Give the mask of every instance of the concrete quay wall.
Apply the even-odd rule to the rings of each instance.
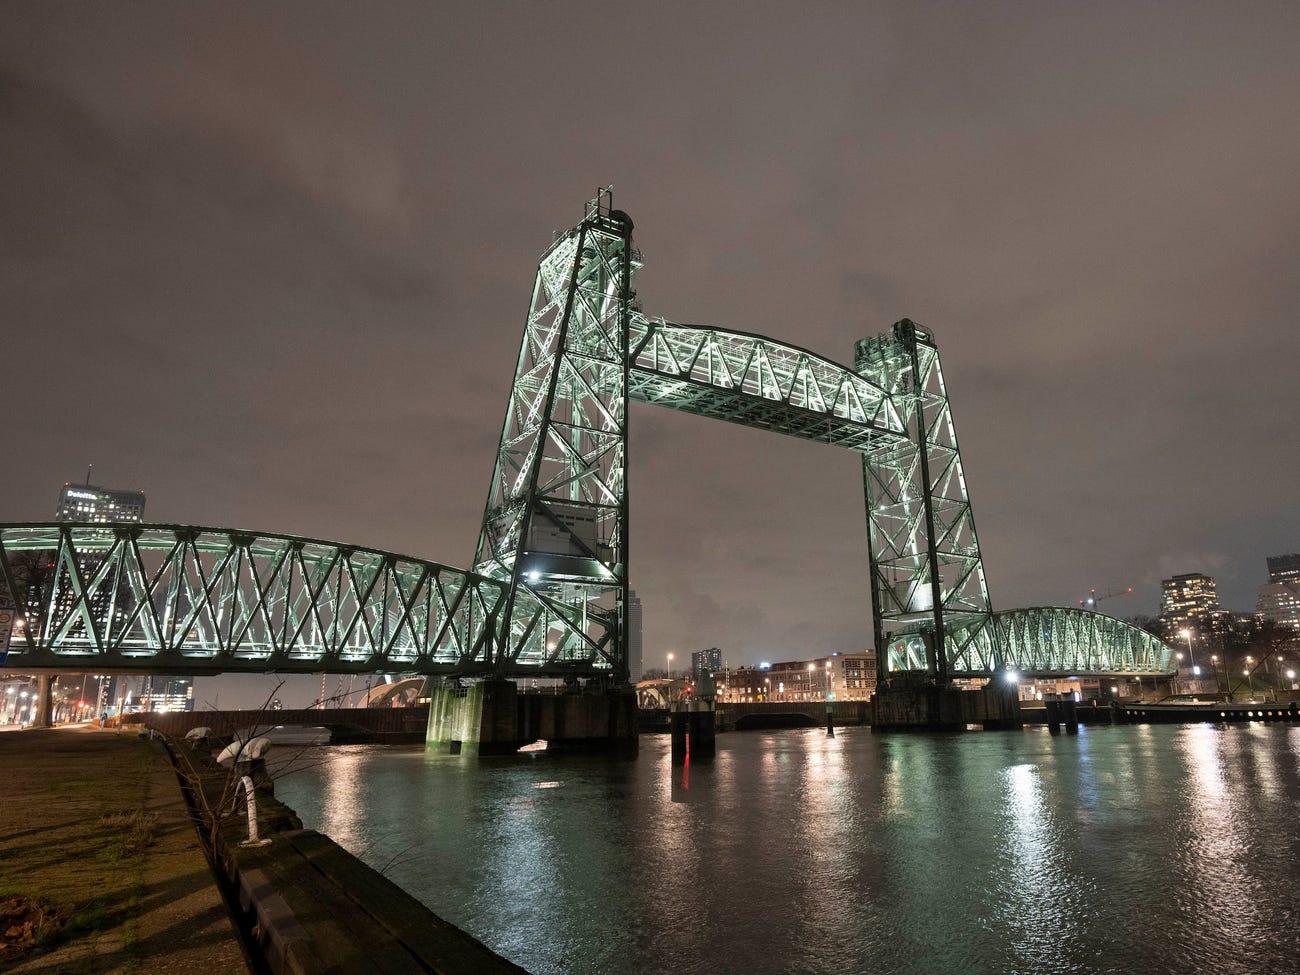
[[[826,726],[828,702],[820,701],[803,702],[782,702],[716,703],[717,730],[726,731],[766,728]],[[866,725],[870,722],[870,701],[831,701],[828,705],[833,724],[838,727]]]
[[[364,742],[413,743],[423,740],[429,710],[425,705],[400,708],[323,708],[276,710],[244,710],[134,713],[123,716],[123,727],[151,727],[169,737],[183,738],[187,732],[197,727],[209,727],[216,738],[228,738],[241,729],[255,728],[264,730],[278,726],[329,727],[336,743],[360,743]]]
[[[294,811],[259,788],[255,793],[259,846],[245,842],[250,832],[243,794],[230,810],[237,774],[215,764],[205,748],[172,742],[171,753],[207,847],[218,880],[238,925],[264,969],[276,975],[334,975],[338,973],[380,972],[401,975],[432,972],[447,975],[522,975],[524,970],[491,951],[479,941],[436,915],[406,892],[321,833],[303,827]]]

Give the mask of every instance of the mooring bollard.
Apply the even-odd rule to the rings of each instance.
[[[258,833],[257,813],[255,798],[255,787],[251,776],[243,775],[239,780],[244,789],[246,798],[249,835],[248,839],[239,844],[243,847],[260,847],[271,844],[269,839],[260,839]],[[238,796],[238,786],[236,792],[236,801]]]
[[[1048,727],[1050,734],[1059,735],[1061,731],[1062,703],[1058,696],[1045,696],[1044,702]]]

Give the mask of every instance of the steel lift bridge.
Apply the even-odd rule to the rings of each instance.
[[[629,399],[851,449],[862,455],[875,638],[881,670],[926,672],[940,682],[1012,670],[1040,675],[1170,673],[1173,654],[1161,641],[1117,619],[1068,607],[992,611],[937,347],[930,332],[905,318],[884,334],[858,342],[852,369],[787,343],[737,331],[668,322],[643,315],[632,284],[641,260],[632,243],[633,223],[602,190],[577,226],[553,240],[537,270],[472,570],[327,541],[245,531],[172,525],[46,523],[0,525],[0,571],[21,617],[4,667],[206,674],[225,671],[370,672],[627,680],[624,626],[629,561],[626,456]]]

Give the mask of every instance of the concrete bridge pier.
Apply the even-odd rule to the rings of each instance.
[[[636,751],[638,744],[636,696],[631,687],[563,694],[520,694],[514,680],[489,679],[462,686],[447,682],[431,689],[426,744],[456,754],[498,755],[516,753],[521,747],[544,740],[550,750],[587,750]]]
[[[876,689],[871,704],[871,723],[874,731],[964,731],[973,725],[989,730],[1017,729],[1023,726],[1016,685],[995,678],[978,690],[967,690],[951,685],[937,685],[925,672],[895,672]]]

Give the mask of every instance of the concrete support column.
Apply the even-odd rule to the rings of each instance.
[[[35,710],[31,727],[38,728],[49,728],[53,726],[52,715],[53,698],[52,693],[52,675],[43,674],[37,676],[37,693]]]
[[[515,682],[506,680],[487,680],[459,688],[448,683],[431,690],[426,745],[458,753],[487,755],[513,753],[521,747],[544,739],[550,748],[635,751],[638,745],[636,697],[630,688],[604,692],[553,695],[519,694]]]
[[[490,754],[516,751],[521,744],[518,725],[517,688],[513,681],[489,679],[462,687],[447,683],[434,688],[431,694],[426,745],[448,749],[452,753]]]

